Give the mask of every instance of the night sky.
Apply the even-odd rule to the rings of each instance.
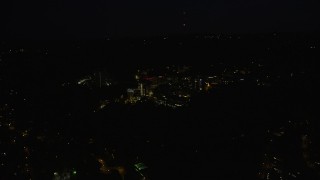
[[[8,2],[1,2],[0,12],[1,18],[1,38],[21,38],[36,39],[65,38],[97,38],[120,37],[155,36],[164,36],[172,34],[197,33],[248,33],[271,32],[318,32],[320,28],[320,12],[319,10],[320,4],[319,0],[160,0],[135,0],[44,0],[40,1],[28,0],[5,0]]]

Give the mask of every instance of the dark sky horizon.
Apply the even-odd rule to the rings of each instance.
[[[248,33],[281,32],[319,32],[320,28],[320,22],[318,18],[320,14],[319,8],[320,2],[315,0],[246,0],[242,1],[230,0],[217,0],[213,1],[205,0],[175,0],[149,1],[145,0],[133,1],[126,0],[118,1],[94,0],[50,0],[36,1],[8,0],[8,2],[1,2],[1,31],[0,38],[9,38],[45,39],[64,38],[78,39],[87,38],[130,37],[147,36],[165,36],[169,34],[202,33]]]

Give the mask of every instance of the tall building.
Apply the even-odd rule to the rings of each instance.
[[[142,97],[145,96],[145,91],[144,87],[142,83],[139,84],[140,88],[139,86],[140,92],[140,94]]]
[[[203,80],[201,79],[199,79],[199,91],[202,91],[203,87]]]
[[[194,83],[194,90],[197,91],[202,91],[204,86],[204,82],[202,78],[195,78]]]

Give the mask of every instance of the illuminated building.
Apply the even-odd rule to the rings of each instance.
[[[202,91],[203,89],[203,83],[204,85],[203,80],[202,78],[196,78],[194,82],[194,90],[198,91]]]
[[[139,89],[140,87],[140,93],[141,97],[145,96],[145,90],[142,83],[140,83],[139,87],[140,85]]]

